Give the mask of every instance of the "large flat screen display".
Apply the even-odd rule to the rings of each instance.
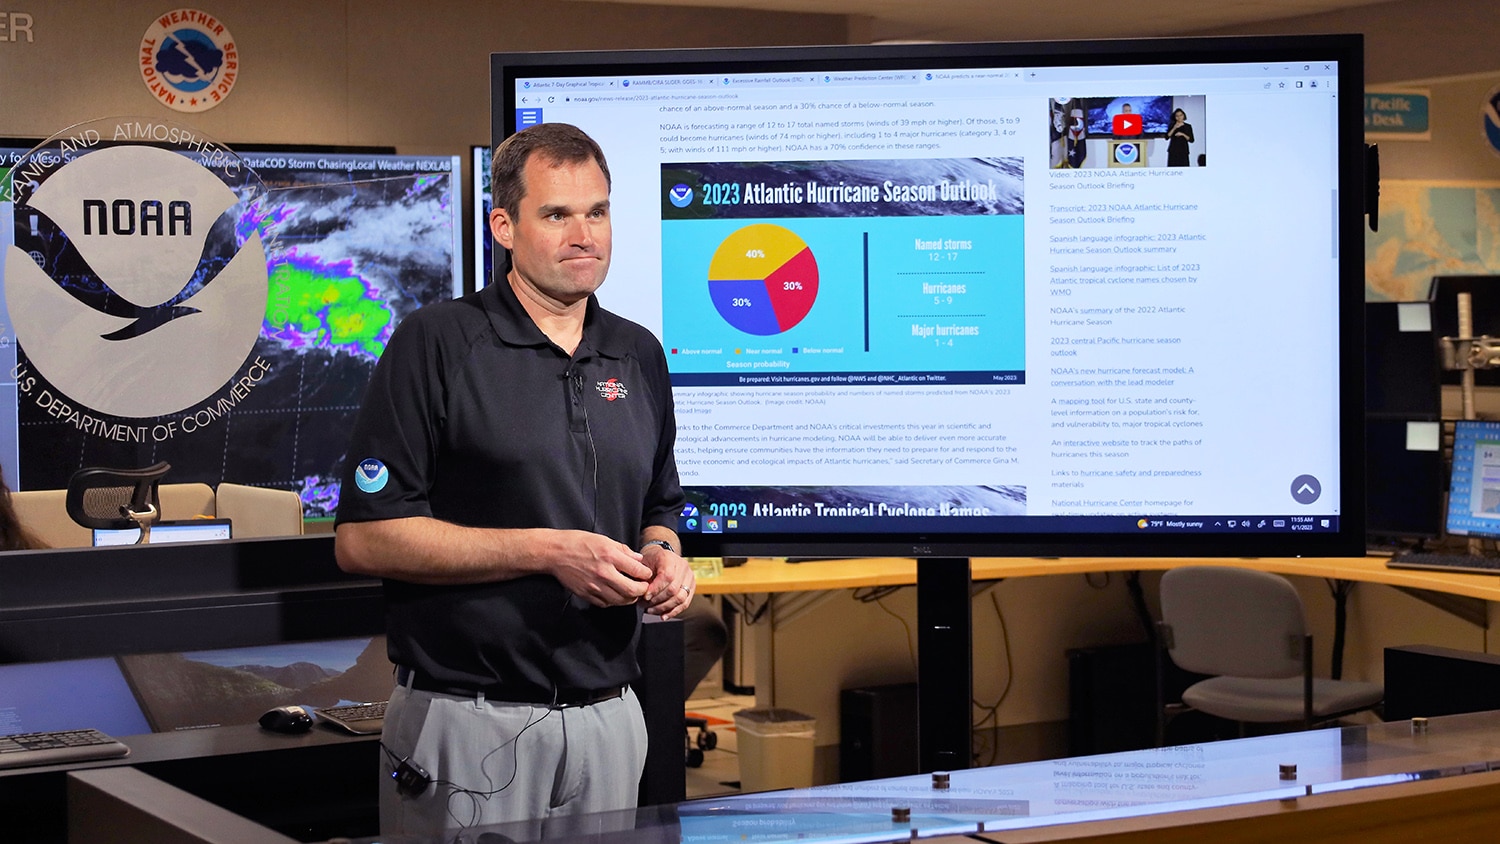
[[[1357,36],[494,55],[491,63],[495,139],[538,122],[573,122],[600,141],[612,169],[613,262],[600,302],[655,331],[667,352],[678,419],[677,463],[691,502],[678,525],[689,553],[832,555],[1181,554],[1357,554],[1362,552],[1362,46]]]
[[[275,705],[302,704],[319,707],[386,700],[394,685],[391,666],[385,655],[385,636],[327,640],[180,653],[129,654],[117,658],[135,688],[154,731],[165,732],[226,725],[255,723],[261,714]]]
[[[481,288],[490,283],[493,271],[493,258],[496,247],[488,225],[488,220],[491,209],[491,183],[490,176],[492,152],[487,145],[475,145],[470,148],[471,184],[473,201],[470,225],[472,244],[470,255],[470,265],[475,289]]]
[[[228,482],[298,491],[308,518],[331,516],[337,507],[341,466],[349,430],[373,367],[396,324],[416,308],[463,293],[461,156],[404,156],[379,151],[259,146],[233,151],[264,187],[264,201],[254,206],[261,225],[274,235],[275,247],[267,251],[269,294],[259,335],[244,365],[247,389],[228,386],[186,411],[163,417],[104,417],[47,381],[43,368],[31,364],[9,318],[3,318],[0,351],[5,376],[0,387],[0,459],[13,489],[63,489],[74,471],[85,466],[138,467],[164,460],[173,465],[164,482]],[[10,189],[0,194],[0,253],[21,248],[62,288],[83,299],[90,287],[66,236],[36,220],[15,222]],[[0,180],[28,154],[25,146],[0,150]],[[177,377],[168,365],[157,370],[163,384]],[[192,367],[193,352],[183,350],[182,367]],[[171,430],[171,437],[136,433]]]

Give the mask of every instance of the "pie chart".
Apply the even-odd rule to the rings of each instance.
[[[719,314],[732,326],[748,334],[766,336],[779,334],[794,327],[806,317],[815,302],[818,288],[818,267],[811,248],[793,231],[775,224],[759,223],[745,226],[733,232],[719,245],[709,263],[708,284],[711,298]]]

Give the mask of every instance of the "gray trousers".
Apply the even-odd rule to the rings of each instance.
[[[633,690],[616,699],[588,706],[558,708],[455,697],[396,686],[388,706],[382,741],[386,751],[381,754],[380,821],[382,835],[437,835],[446,830],[520,821],[538,821],[569,815],[634,808],[646,754],[647,738],[642,710]],[[406,759],[426,770],[433,782],[421,795],[400,794],[391,773]]]

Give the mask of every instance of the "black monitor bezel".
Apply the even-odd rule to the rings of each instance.
[[[1297,36],[1247,36],[1089,41],[680,49],[573,52],[494,53],[491,58],[492,136],[495,143],[515,131],[515,78],[529,74],[570,75],[811,71],[837,69],[926,67],[939,62],[952,67],[1028,67],[1133,64],[1337,61],[1338,89],[1339,280],[1340,442],[1340,505],[1336,531],[1297,533],[1143,533],[832,534],[682,534],[685,554],[708,556],[905,556],[930,557],[1051,556],[1265,556],[1335,557],[1363,555],[1365,544],[1363,409],[1364,405],[1364,285],[1365,147],[1363,139],[1363,37],[1356,34]]]

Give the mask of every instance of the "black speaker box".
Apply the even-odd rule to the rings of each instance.
[[[908,775],[919,773],[918,740],[918,687],[915,683],[843,689],[840,695],[840,782],[852,782]]]
[[[1431,646],[1387,647],[1384,652],[1385,701],[1383,711],[1384,720],[1391,721],[1500,709],[1500,656]]]

